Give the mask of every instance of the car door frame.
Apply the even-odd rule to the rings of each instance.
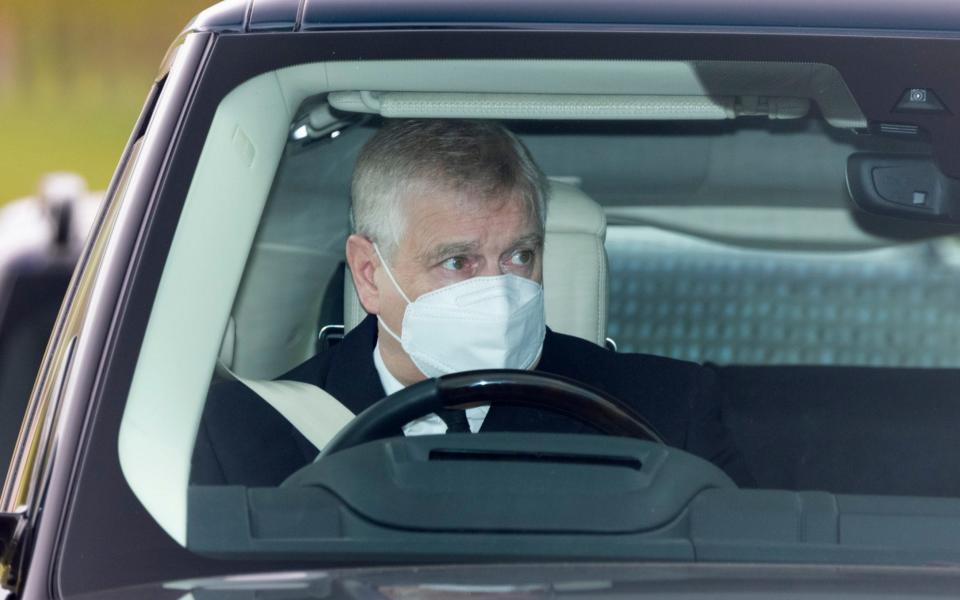
[[[60,530],[67,516],[62,510],[82,457],[78,444],[89,413],[89,399],[96,398],[95,389],[102,379],[117,307],[128,290],[129,272],[137,267],[133,256],[146,218],[154,207],[159,181],[166,172],[172,149],[183,126],[182,117],[195,91],[214,34],[193,33],[177,38],[164,60],[122,154],[69,285],[45,352],[0,496],[0,585],[21,597],[57,597],[54,559]]]

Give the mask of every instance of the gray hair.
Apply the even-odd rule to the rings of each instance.
[[[519,193],[530,217],[543,235],[547,211],[548,187],[546,178],[522,142],[500,124],[489,121],[411,119],[390,122],[369,140],[359,155],[352,180],[351,222],[354,232],[377,242],[385,256],[391,256],[406,230],[405,211],[401,210],[405,199],[439,191],[452,191],[480,201],[500,199],[509,194]]]

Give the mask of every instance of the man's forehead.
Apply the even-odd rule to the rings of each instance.
[[[431,257],[440,254],[470,253],[480,250],[483,245],[490,243],[505,245],[542,242],[542,237],[536,222],[521,199],[515,198],[473,200],[447,196],[446,198],[419,198],[410,203],[405,237],[416,256]]]

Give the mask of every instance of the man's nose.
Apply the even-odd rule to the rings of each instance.
[[[504,274],[504,270],[498,259],[492,260],[488,259],[484,261],[484,267],[475,275],[480,276],[496,276]]]

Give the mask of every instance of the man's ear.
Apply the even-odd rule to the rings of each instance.
[[[360,302],[369,314],[379,314],[380,308],[380,293],[375,281],[374,274],[380,263],[371,241],[357,234],[353,234],[348,237],[346,244],[346,259]]]

